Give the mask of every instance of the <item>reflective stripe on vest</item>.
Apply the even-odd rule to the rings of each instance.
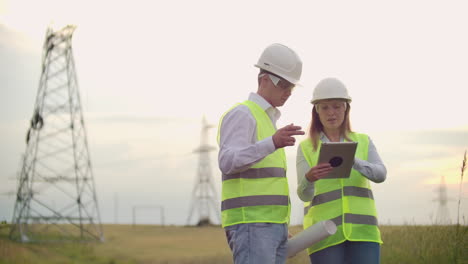
[[[333,235],[319,242],[308,248],[308,253],[311,254],[325,248],[341,243],[346,240],[355,241],[365,241],[382,243],[379,230],[374,198],[368,179],[356,170],[352,169],[350,177],[341,179],[322,179],[314,183],[314,197],[311,202],[305,203],[304,214],[304,229],[318,222],[325,220],[332,220],[337,226],[337,232]],[[350,133],[349,138],[359,144],[355,156],[363,160],[367,160],[369,139],[367,135],[354,133]],[[314,151],[310,139],[300,142],[300,147],[304,156],[310,167],[316,166],[320,147]]]
[[[253,179],[265,178],[274,177],[285,177],[285,170],[282,168],[270,167],[266,167],[268,168],[252,168],[248,170],[238,173],[227,175],[223,174],[222,177],[222,181],[240,178]]]
[[[229,199],[222,201],[221,211],[235,208],[246,207],[250,206],[271,205],[275,205],[288,206],[289,202],[288,196],[276,195],[259,195],[255,196],[248,196],[240,197]]]
[[[222,200],[221,207],[222,227],[243,223],[263,222],[276,223],[284,223],[289,222],[290,209],[289,190],[286,174],[286,157],[283,147],[268,155],[245,171],[238,173],[227,175],[222,175]],[[259,141],[272,136],[276,130],[270,118],[260,106],[251,101],[246,101],[242,104],[248,107],[256,122],[256,140]],[[218,131],[218,144],[220,139],[220,131],[225,114],[220,121],[220,125]]]
[[[346,212],[344,220],[344,223],[357,224],[376,225],[374,226],[378,225],[378,221],[376,217],[375,216],[363,215],[347,213]],[[330,220],[334,222],[337,226],[342,225],[343,221],[343,217],[341,215],[337,217],[330,219]]]
[[[339,199],[341,199],[342,195],[342,193],[341,189],[337,189],[339,190],[336,190],[324,193],[314,196],[312,203],[305,207],[304,215],[306,215],[310,207],[314,206],[331,201]],[[367,198],[374,199],[373,197],[372,190],[365,188],[358,187],[352,186],[346,186],[343,188],[343,192],[344,196],[352,196],[363,197]]]
[[[357,214],[345,213],[344,223],[355,224],[375,225],[376,226],[378,225],[378,221],[377,217],[368,215],[361,215]],[[336,226],[339,226],[343,224],[343,216],[341,215],[339,216],[334,218],[328,219],[334,222]],[[307,209],[311,207],[306,207]]]

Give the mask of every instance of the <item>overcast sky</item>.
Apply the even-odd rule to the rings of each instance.
[[[15,196],[4,194],[16,190],[16,178],[21,156],[26,147],[24,138],[29,125],[40,77],[42,47],[46,30],[52,20],[57,28],[67,24],[77,24],[73,40],[73,49],[96,184],[103,222],[114,223],[117,203],[117,222],[131,223],[131,210],[134,205],[163,205],[166,210],[166,224],[186,224],[197,168],[198,156],[192,152],[199,144],[202,117],[217,126],[220,115],[235,103],[245,100],[250,92],[256,91],[258,69],[253,66],[266,46],[277,41],[293,48],[304,61],[302,87],[298,87],[284,107],[278,126],[294,123],[307,128],[310,118],[312,89],[323,78],[333,76],[344,81],[353,99],[351,116],[353,129],[370,135],[388,169],[387,181],[373,187],[381,223],[430,223],[436,214],[437,187],[444,175],[450,200],[448,206],[452,221],[456,221],[461,165],[464,151],[468,148],[468,119],[467,112],[468,84],[467,74],[468,64],[468,4],[462,1],[161,1],[0,1],[0,180],[0,220],[11,220]],[[286,150],[288,158],[288,175],[293,205],[292,225],[302,222],[302,206],[296,194],[295,146]],[[211,155],[212,176],[219,195],[221,190],[215,150]],[[465,176],[462,198],[461,215],[468,216],[468,184]],[[142,221],[152,223],[156,212],[143,212]],[[216,146],[216,128],[210,131],[210,144]]]

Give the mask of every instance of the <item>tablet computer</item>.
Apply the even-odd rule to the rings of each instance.
[[[325,142],[321,144],[319,156],[318,163],[330,163],[333,168],[331,172],[326,176],[322,178],[325,179],[348,178],[350,175],[352,167],[354,163],[354,158],[358,142]]]

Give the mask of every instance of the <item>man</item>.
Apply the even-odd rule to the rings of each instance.
[[[225,229],[228,242],[233,253],[234,263],[253,263],[257,264],[282,263],[286,262],[288,231],[290,208],[289,192],[286,174],[286,160],[284,146],[294,146],[295,140],[294,135],[303,135],[301,128],[292,124],[276,130],[276,122],[280,116],[280,112],[277,107],[283,106],[291,94],[292,90],[299,80],[302,72],[302,62],[296,53],[286,46],[279,44],[272,44],[265,49],[255,66],[260,68],[257,93],[251,93],[248,100],[231,108],[221,119],[218,134],[218,141],[220,146],[219,157],[219,166],[222,173],[222,225]]]

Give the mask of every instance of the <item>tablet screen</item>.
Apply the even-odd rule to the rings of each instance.
[[[354,162],[354,158],[357,146],[357,142],[323,142],[321,146],[318,163],[330,163],[333,168],[332,171],[323,179],[346,178],[350,177],[351,170]]]

